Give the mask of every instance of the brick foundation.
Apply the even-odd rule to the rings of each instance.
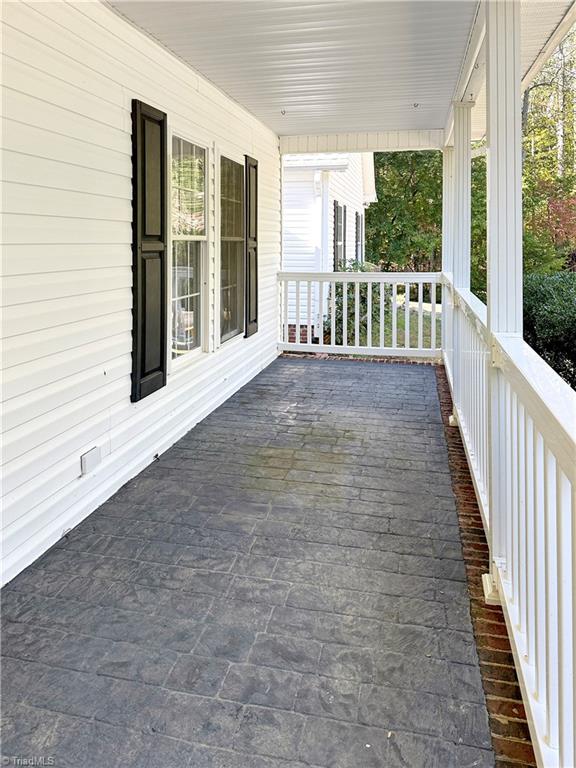
[[[489,571],[489,553],[482,522],[459,429],[449,426],[448,422],[453,406],[444,366],[436,366],[438,391],[448,450],[453,489],[457,503],[464,557],[466,565],[472,617],[489,717],[497,768],[524,768],[536,766],[535,759],[503,613],[500,607],[485,605],[481,580],[482,574]]]
[[[296,324],[288,324],[288,343],[296,343]],[[299,343],[303,343],[304,344],[308,343],[308,330],[307,326],[300,325],[300,339]],[[318,338],[314,336],[314,329],[312,326],[311,333],[311,343],[318,343]]]

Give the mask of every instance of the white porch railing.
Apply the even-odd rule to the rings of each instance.
[[[280,346],[282,350],[413,357],[440,357],[441,315],[437,293],[441,280],[441,273],[385,273],[343,272],[339,273],[293,272],[280,272],[279,279],[281,287],[282,315]]]
[[[520,337],[487,333],[486,308],[475,296],[456,291],[448,278],[444,278],[445,361],[456,411],[491,548],[493,575],[503,607],[539,765],[560,768],[576,767],[575,722],[576,713],[575,670],[576,638],[576,394]]]
[[[504,611],[538,761],[547,768],[576,767],[575,723],[576,713],[576,394],[520,337],[489,333],[486,306],[469,292],[455,290],[450,276],[437,273],[283,273],[279,275],[282,303],[280,348],[285,350],[413,357],[443,357],[451,388],[455,414],[462,435],[490,547],[493,576]],[[438,285],[443,297],[438,301]]]

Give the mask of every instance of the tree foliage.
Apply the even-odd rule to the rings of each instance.
[[[374,153],[377,196],[379,201],[370,205],[366,213],[366,252],[368,260],[378,264],[384,270],[428,271],[438,269],[441,261],[442,168],[442,158],[439,152],[400,152],[396,153]]]
[[[550,275],[532,274],[526,275],[524,281],[524,334],[526,341],[576,390],[576,273],[565,271]]]

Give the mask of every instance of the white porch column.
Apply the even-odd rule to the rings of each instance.
[[[452,232],[452,284],[457,291],[466,292],[470,289],[471,197],[471,109],[474,102],[454,102],[454,133],[452,203],[452,220],[450,228]],[[458,411],[462,406],[463,398],[461,365],[463,353],[463,345],[462,316],[458,310],[452,311],[449,307],[452,342],[452,383],[454,407],[452,423],[457,424]],[[453,297],[453,301],[457,301],[457,297]]]
[[[443,150],[442,218],[442,271],[453,283],[454,226],[454,150],[452,146],[445,146]],[[453,297],[451,285],[445,283],[442,288],[442,349],[449,378],[453,383]]]
[[[489,334],[522,335],[522,242],[521,135],[520,12],[520,4],[515,0],[493,0],[486,5],[487,91],[487,274],[487,313]],[[505,477],[507,438],[504,381],[493,355],[488,373],[489,514],[490,518],[489,540],[491,560],[491,575],[484,576],[484,587],[488,602],[498,602],[498,596],[493,584],[497,566],[505,579],[509,557],[508,517],[511,513],[507,503],[507,484],[511,480]]]
[[[471,230],[471,109],[474,102],[454,102],[454,154],[453,167],[454,183],[453,188],[454,198],[453,203],[454,251],[452,255],[453,265],[454,284],[457,289],[469,290],[470,284],[470,252]]]
[[[496,0],[486,4],[487,46],[487,194],[488,205],[487,218],[488,324],[491,332],[522,335],[522,228],[521,105],[520,44],[520,6],[515,0]]]
[[[454,213],[454,197],[453,193],[454,183],[453,169],[454,163],[454,149],[450,146],[446,146],[443,150],[443,184],[442,193],[443,197],[442,202],[442,271],[451,274],[453,271],[453,253],[454,233],[453,229]]]

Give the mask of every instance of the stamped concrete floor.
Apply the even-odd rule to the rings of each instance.
[[[56,766],[167,768],[488,768],[494,761],[470,617],[464,569],[433,368],[424,366],[281,358],[206,419],[6,587],[3,593],[3,756],[53,759]]]

